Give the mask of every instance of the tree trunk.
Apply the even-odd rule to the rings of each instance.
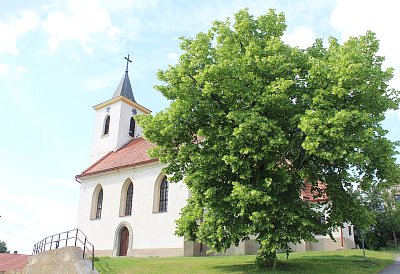
[[[261,245],[256,258],[256,263],[259,267],[264,268],[275,268],[277,261],[277,257],[276,248],[271,246]]]
[[[397,246],[397,240],[395,231],[393,228],[392,232],[395,246]]]

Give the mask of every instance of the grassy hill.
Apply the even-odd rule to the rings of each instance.
[[[257,270],[254,264],[255,256],[225,256],[203,257],[177,257],[159,258],[160,257],[144,258],[120,257],[116,258],[104,257],[96,258],[95,267],[101,273],[192,273],[297,273],[306,274],[333,273],[337,274],[344,273],[361,273],[365,274],[370,273],[377,273],[389,265],[394,262],[396,252],[385,252],[367,251],[367,261],[363,262],[362,250],[343,250],[341,251],[330,251],[295,253],[291,254],[288,261],[285,254],[279,254],[279,262],[277,268],[272,270]]]

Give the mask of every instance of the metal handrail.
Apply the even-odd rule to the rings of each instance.
[[[91,256],[92,266],[92,270],[94,270],[94,245],[89,242],[86,235],[78,228],[70,230],[55,234],[47,237],[40,241],[34,245],[32,255],[47,251],[54,249],[58,249],[61,244],[61,247],[72,246],[81,246],[83,249],[83,259],[85,259],[85,253],[87,253]],[[72,240],[73,244],[69,244]]]

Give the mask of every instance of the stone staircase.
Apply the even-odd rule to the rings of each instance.
[[[24,273],[29,274],[51,274],[55,273],[60,274],[73,274],[100,273],[97,271],[92,269],[92,262],[88,259],[83,259],[83,251],[80,247],[70,246],[61,248],[55,249],[39,253],[33,255],[29,258],[27,266]]]

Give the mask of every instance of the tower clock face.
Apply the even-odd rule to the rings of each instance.
[[[135,115],[137,114],[137,112],[136,108],[132,108],[132,114]]]

